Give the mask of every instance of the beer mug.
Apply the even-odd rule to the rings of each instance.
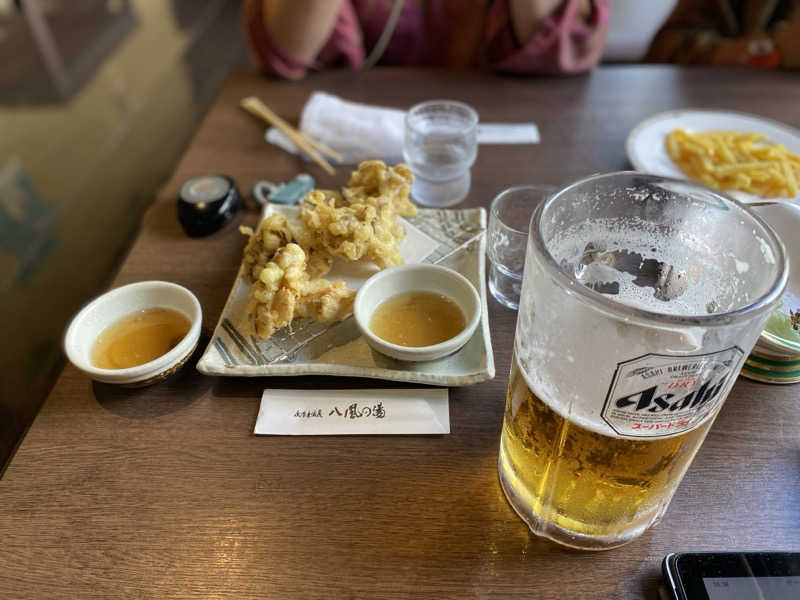
[[[742,205],[694,183],[630,172],[597,175],[570,185],[539,206],[532,217],[499,455],[499,479],[509,503],[535,533],[578,549],[606,549],[625,544],[658,522],[719,411],[746,358],[786,285],[788,269],[784,246],[771,228]]]

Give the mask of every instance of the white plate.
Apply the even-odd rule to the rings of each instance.
[[[782,298],[784,306],[781,311],[787,314],[789,308],[796,310],[800,308],[800,207],[787,204],[752,207],[756,212],[775,229],[786,247],[790,265],[790,271],[786,290]],[[797,341],[784,339],[765,330],[761,335],[757,343],[759,347],[770,352],[789,357],[795,357],[800,354],[800,345]]]
[[[680,128],[693,132],[712,130],[731,130],[747,133],[753,132],[765,135],[769,142],[782,144],[791,152],[800,153],[800,131],[779,122],[745,113],[695,109],[697,110],[674,110],[658,114],[641,122],[630,132],[626,144],[626,150],[630,163],[637,171],[683,179],[689,179],[669,157],[665,148],[664,140],[667,134],[674,129]],[[725,190],[725,193],[744,203],[770,201],[800,201],[800,195],[793,198],[768,199],[738,191]]]
[[[241,327],[249,286],[242,278],[240,269],[211,340],[197,366],[200,372],[210,375],[233,376],[274,376],[329,375],[362,377],[445,386],[464,386],[491,379],[495,373],[486,306],[485,249],[486,211],[481,208],[461,210],[420,209],[417,217],[402,220],[407,234],[399,250],[406,263],[427,262],[446,266],[464,275],[478,290],[482,305],[481,322],[471,339],[457,352],[442,359],[420,363],[397,361],[373,351],[361,335],[353,317],[334,323],[320,323],[307,319],[296,320],[290,328],[282,328],[266,341],[257,339]],[[343,279],[355,291],[378,268],[367,262],[346,263],[337,261],[326,277],[331,280]],[[269,204],[264,216],[278,210],[293,219],[297,208]]]

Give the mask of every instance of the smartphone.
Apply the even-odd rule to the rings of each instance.
[[[694,553],[670,553],[664,559],[662,568],[668,595],[675,600],[800,600],[800,553],[784,552],[698,552]]]

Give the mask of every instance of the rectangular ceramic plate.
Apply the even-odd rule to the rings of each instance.
[[[240,268],[212,338],[196,368],[204,374],[226,376],[284,376],[317,375],[352,376],[445,386],[465,386],[491,379],[495,373],[486,306],[485,249],[486,214],[484,208],[459,210],[420,209],[417,217],[401,220],[406,228],[406,236],[400,247],[400,253],[407,263],[429,262],[452,268],[468,278],[478,290],[483,305],[481,323],[470,341],[457,353],[436,361],[418,363],[398,361],[374,352],[363,339],[352,316],[341,322],[320,323],[307,319],[295,320],[291,327],[282,328],[267,340],[258,340],[244,328],[244,312],[249,286],[242,278]],[[378,268],[365,261],[349,263],[337,261],[326,279],[344,279],[351,289],[356,289]],[[295,219],[297,208],[269,204],[263,216],[279,211]]]

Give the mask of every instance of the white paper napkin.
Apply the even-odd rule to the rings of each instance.
[[[300,131],[342,153],[344,164],[356,164],[366,159],[379,158],[392,164],[403,161],[403,144],[405,111],[347,101],[325,92],[314,92],[302,110],[300,121]],[[477,135],[479,144],[534,144],[539,142],[539,132],[534,122],[518,123],[479,123]],[[265,135],[265,140],[295,154],[299,153],[292,141],[276,128],[269,128]]]
[[[285,389],[264,389],[254,433],[264,435],[432,434],[446,434],[450,433],[448,393],[448,388],[416,389],[289,390]]]

